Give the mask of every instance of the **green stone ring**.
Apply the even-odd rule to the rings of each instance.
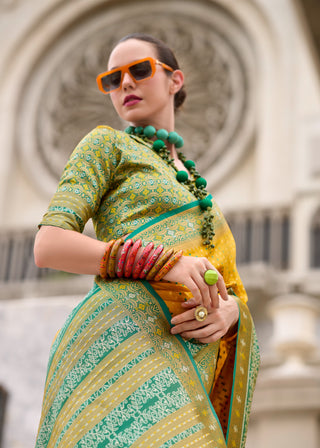
[[[205,282],[209,285],[213,285],[217,283],[218,279],[218,275],[217,271],[213,270],[207,270],[204,275],[204,278]]]

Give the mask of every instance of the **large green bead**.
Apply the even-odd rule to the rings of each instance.
[[[169,131],[168,137],[167,139],[169,143],[175,144],[179,137],[179,135],[174,131],[170,132]]]
[[[153,126],[149,125],[145,127],[143,132],[144,134],[147,138],[151,138],[155,135],[156,131],[156,130]]]
[[[135,128],[134,126],[128,126],[125,130],[126,133],[128,134],[132,134],[134,132]]]
[[[156,133],[157,138],[158,138],[164,141],[167,139],[169,134],[167,130],[163,129],[159,129]]]
[[[188,169],[193,168],[191,167],[195,167],[195,162],[191,160],[187,160],[184,162],[184,166]]]
[[[218,275],[217,271],[213,270],[207,270],[204,275],[204,279],[205,281],[208,285],[212,285],[216,284],[219,278]]]
[[[139,127],[136,127],[134,131],[136,135],[141,135],[143,133],[144,129],[142,126],[137,126]]]
[[[205,210],[209,207],[212,207],[212,202],[208,197],[206,198],[205,198],[201,200],[199,206],[200,204],[201,209]]]
[[[188,177],[188,173],[186,171],[180,170],[182,171],[178,171],[176,175],[176,179],[180,182],[183,182],[187,181]]]
[[[176,148],[180,148],[184,145],[184,141],[182,137],[180,136],[178,136],[178,138],[176,142],[175,141],[175,146]]]
[[[197,178],[195,182],[197,187],[204,187],[204,189],[207,185],[207,183],[206,179],[202,178],[204,177],[200,177],[198,178]]]
[[[161,149],[165,146],[165,143],[161,140],[155,140],[153,144],[153,146],[152,146],[155,151],[159,151]]]

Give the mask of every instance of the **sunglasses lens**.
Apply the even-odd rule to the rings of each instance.
[[[131,75],[133,76],[135,80],[139,81],[149,77],[152,75],[152,69],[150,61],[147,60],[136,64],[131,66],[129,69]]]
[[[120,86],[121,80],[121,72],[122,71],[118,70],[101,78],[101,83],[103,88],[105,92],[108,92],[118,88]]]
[[[127,66],[124,66],[115,71],[111,73],[108,73],[103,76],[100,75],[100,87],[105,92],[103,93],[108,93],[119,88],[121,85],[123,72],[129,70],[131,76],[137,81],[139,81],[151,77],[153,74],[153,67],[150,60],[147,60]]]

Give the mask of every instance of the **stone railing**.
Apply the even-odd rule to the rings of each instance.
[[[22,230],[12,230],[10,231],[2,231],[0,234],[0,283],[7,283],[38,279],[47,276],[50,270],[46,269],[40,269],[35,265],[33,255],[33,248],[35,232]]]
[[[227,219],[235,239],[237,247],[237,265],[258,263],[261,262],[278,269],[285,270],[289,268],[290,248],[290,216],[288,210],[262,210],[258,211],[238,212],[228,214]]]

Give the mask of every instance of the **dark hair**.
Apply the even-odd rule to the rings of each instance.
[[[166,64],[175,70],[179,69],[179,65],[175,56],[173,52],[168,45],[161,40],[152,36],[148,34],[142,33],[133,33],[128,35],[127,35],[118,41],[118,44],[127,40],[134,39],[143,41],[151,43],[155,47],[159,61]],[[176,111],[181,107],[185,100],[187,94],[183,85],[180,90],[175,94],[174,99],[174,107]]]

